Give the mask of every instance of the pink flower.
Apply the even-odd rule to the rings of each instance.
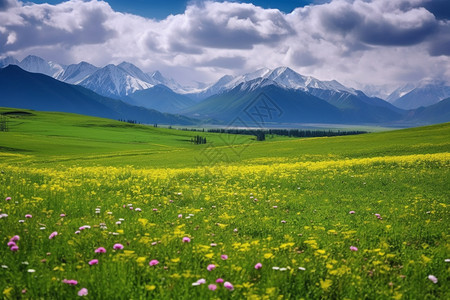
[[[80,234],[80,231],[78,230],[79,231],[75,231],[75,234]]]
[[[7,197],[6,196],[5,201],[9,201],[13,198],[10,197]]]
[[[353,210],[348,213],[350,214],[355,214],[355,210],[354,212]]]
[[[62,282],[69,285],[77,285],[78,283],[77,281],[72,279],[70,280],[64,279]]]
[[[160,263],[159,262],[158,260],[151,260],[149,263],[150,266],[154,266]]]
[[[219,279],[216,279],[216,283],[222,283],[225,281],[221,278],[217,278]]]
[[[20,236],[18,235],[16,235],[14,236],[9,240],[14,242],[20,240]]]
[[[256,269],[261,269],[262,268],[262,264],[261,263],[257,263],[254,267]]]
[[[99,259],[92,259],[91,262],[90,260],[88,264],[92,266],[93,265],[97,265],[99,261],[97,260]]]
[[[86,288],[82,288],[79,292],[78,290],[78,296],[84,296],[88,295],[88,290]]]
[[[377,218],[381,220],[382,218],[380,214],[376,213],[377,214],[374,214]]]
[[[159,210],[155,208],[151,209],[154,211],[158,211]]]
[[[281,223],[285,224],[287,222],[284,220],[282,220]]]
[[[52,239],[58,235],[58,232],[55,231],[53,232],[49,235],[49,239]]]
[[[14,252],[18,251],[19,249],[20,248],[16,245],[15,245],[11,247],[10,246],[10,250]]]
[[[178,214],[178,218],[182,218],[182,214]]]
[[[104,247],[100,247],[96,249],[95,252],[96,253],[106,253],[106,249]]]
[[[63,213],[59,215],[61,216],[59,217],[63,217],[67,216]]]
[[[121,250],[125,247],[121,244],[119,243],[115,243],[117,244],[114,244],[113,249],[116,250]]]
[[[435,285],[438,281],[437,277],[433,276],[435,275],[430,275],[429,274],[428,279],[434,283]]]
[[[188,237],[183,237],[182,242],[185,243],[190,243],[191,241],[192,240]]]
[[[215,291],[217,288],[218,287],[214,284],[210,284],[209,286],[208,284],[208,289],[212,291]]]
[[[227,288],[227,289],[232,291],[233,289],[234,291],[234,286],[229,282],[224,282],[224,287]]]
[[[32,215],[31,214],[27,214],[26,213],[25,218],[32,218]]]
[[[228,259],[228,255],[223,254],[222,256],[221,254],[221,259],[223,260],[227,260]]]
[[[354,246],[350,246],[350,250],[353,251],[358,251],[358,248]]]
[[[210,264],[207,266],[207,270],[210,271],[214,270],[216,267],[214,264]]]
[[[13,246],[17,246],[15,242],[13,241],[9,241],[7,245],[7,246],[11,248]]]

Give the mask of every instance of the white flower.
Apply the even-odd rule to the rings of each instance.
[[[434,275],[430,275],[429,274],[428,279],[434,283],[435,285],[438,281],[438,280]]]

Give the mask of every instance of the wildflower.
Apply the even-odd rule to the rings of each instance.
[[[112,215],[112,212],[108,211],[107,213],[108,215]]]
[[[182,218],[182,214],[178,214],[178,218]]]
[[[307,269],[303,267],[299,267],[298,269],[302,271],[305,271]]]
[[[2,213],[4,214],[0,214],[0,219],[3,218],[9,217],[8,216],[8,214]]]
[[[26,221],[22,220],[19,220],[19,223],[24,223]]]
[[[78,283],[77,281],[72,279],[68,280],[67,279],[63,279],[63,280],[62,282],[69,285],[77,285]]]
[[[27,272],[32,273],[36,272],[36,270],[34,269],[28,269]]]
[[[191,242],[191,239],[188,237],[183,237],[182,241],[183,243],[187,243]]]
[[[117,221],[115,224],[117,225],[121,225],[121,221]]]
[[[63,212],[62,214],[61,212],[60,217],[65,217],[66,216]]]
[[[274,209],[277,209],[279,207],[277,206],[273,206]]]
[[[380,214],[376,213],[377,214],[373,214],[379,219],[382,220],[382,218]]]
[[[11,248],[12,246],[16,246],[16,243],[13,241],[9,241],[11,242],[8,242],[7,246]]]
[[[282,220],[281,223],[285,224],[287,222],[284,220]]]
[[[9,201],[13,198],[10,197],[7,197],[6,196],[5,201]]]
[[[208,289],[212,291],[215,291],[217,288],[218,287],[214,284],[210,284],[209,286],[208,284]]]
[[[348,213],[350,214],[355,214],[355,210],[354,212],[353,210]]]
[[[149,263],[150,266],[154,266],[160,263],[159,262],[158,260],[151,260]]]
[[[236,228],[232,231],[236,233],[238,232],[238,229]]]
[[[19,235],[15,235],[9,240],[14,242],[20,240],[20,236]]]
[[[75,234],[80,234],[80,231],[78,230],[79,231],[75,231]]]
[[[159,210],[155,208],[151,209],[154,211],[158,211]]]
[[[140,212],[143,210],[140,208],[136,208],[135,211]]]
[[[433,276],[435,275],[430,275],[429,274],[428,279],[434,283],[435,285],[438,281],[437,277]]]
[[[58,232],[55,231],[53,232],[49,235],[49,239],[52,239],[58,235]]]
[[[221,278],[217,278],[219,279],[216,279],[216,283],[222,283],[225,281]]]
[[[207,270],[210,271],[214,270],[216,267],[214,264],[210,264],[207,266]]]
[[[99,261],[97,260],[99,259],[93,259],[87,263],[92,266],[93,265],[97,265]]]
[[[229,282],[224,282],[224,287],[227,288],[227,289],[232,291],[233,289],[234,291],[234,286]]]
[[[78,296],[84,296],[88,295],[88,290],[86,288],[82,288],[79,292],[78,290]]]
[[[22,289],[21,293],[24,294],[28,293],[27,292],[27,290],[26,289]]]
[[[218,245],[215,243],[211,243],[210,246],[212,247],[216,247]]]
[[[206,280],[202,278],[202,279],[197,280],[197,281],[191,284],[194,286],[198,286],[202,284],[205,284],[206,282]]]
[[[19,249],[20,248],[16,245],[15,245],[11,247],[10,246],[10,250],[14,252],[18,251]]]
[[[26,213],[25,218],[32,218],[32,215],[31,214],[27,214]]]
[[[256,269],[261,269],[262,268],[262,264],[261,263],[257,263],[254,267]]]
[[[96,249],[95,252],[96,253],[106,253],[106,249],[104,247],[100,247]]]
[[[450,263],[450,259],[445,259],[446,264],[447,263]]]
[[[120,250],[124,248],[125,247],[121,244],[119,243],[115,243],[117,244],[114,244],[113,249],[116,250]]]
[[[223,254],[222,256],[221,254],[221,259],[223,260],[227,260],[228,259],[228,255]]]
[[[350,246],[350,250],[353,251],[358,251],[358,248],[354,246]]]
[[[275,266],[271,268],[274,270],[279,270],[281,268],[279,267]]]

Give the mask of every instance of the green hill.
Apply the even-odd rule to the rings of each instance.
[[[2,108],[0,112],[7,115],[10,132],[0,132],[0,153],[2,160],[19,163],[26,161],[42,164],[52,164],[56,162],[62,165],[82,164],[117,165],[133,165],[137,167],[189,167],[222,163],[235,163],[273,157],[299,161],[327,159],[332,156],[338,158],[354,158],[379,156],[445,152],[450,151],[450,123],[401,130],[342,137],[301,139],[273,136],[269,136],[265,142],[256,142],[254,136],[232,135],[185,131],[130,124],[112,120],[65,113],[43,112]],[[196,134],[207,138],[207,145],[194,145],[190,141]]]

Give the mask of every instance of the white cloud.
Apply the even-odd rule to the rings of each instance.
[[[164,73],[183,81],[195,80],[212,81],[226,73],[236,74],[264,67],[272,68],[282,65],[287,65],[306,75],[312,75],[322,79],[336,79],[345,83],[356,82],[382,84],[388,82],[399,83],[439,76],[450,82],[450,22],[446,19],[438,19],[423,6],[429,0],[373,0],[335,0],[328,3],[298,8],[288,15],[273,9],[264,9],[255,5],[232,2],[206,2],[188,6],[183,14],[171,16],[159,21],[114,11],[106,2],[73,0],[56,5],[42,4],[26,4],[13,0],[0,0],[0,56],[11,55],[21,58],[29,54],[40,55],[48,59],[65,63],[73,63],[84,60],[100,66],[110,63],[119,63],[124,60],[132,62],[147,71],[158,69]]]

